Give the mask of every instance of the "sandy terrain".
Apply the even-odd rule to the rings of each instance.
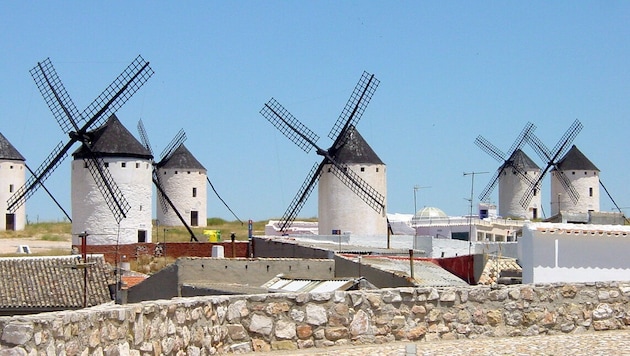
[[[67,241],[49,241],[33,238],[21,238],[17,239],[9,238],[2,238],[0,241],[0,254],[16,253],[19,245],[27,245],[32,253],[42,252],[47,250],[60,249],[66,249],[70,252],[71,246],[71,242],[69,238]]]

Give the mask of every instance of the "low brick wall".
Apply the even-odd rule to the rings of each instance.
[[[170,242],[164,243],[143,243],[116,245],[87,245],[87,254],[102,254],[107,262],[111,264],[115,264],[125,259],[128,261],[143,255],[160,256],[164,256],[171,257],[176,259],[182,257],[211,257],[212,253],[212,247],[216,245],[224,247],[224,254],[225,258],[233,257],[232,242],[188,242],[174,243]],[[248,251],[251,247],[247,241],[235,241],[234,246],[234,253],[235,257],[243,258],[248,257]],[[82,246],[72,245],[79,252]]]
[[[484,286],[440,289],[430,288],[406,288],[310,294],[277,294],[222,297],[198,297],[156,301],[124,305],[108,305],[82,310],[0,318],[0,335],[2,354],[15,355],[40,353],[76,355],[80,354],[131,355],[187,354],[195,355],[266,350],[286,350],[347,344],[381,343],[396,340],[423,341],[487,337],[532,336],[543,334],[575,333],[627,328],[630,323],[630,283],[604,283],[502,286],[495,288]]]

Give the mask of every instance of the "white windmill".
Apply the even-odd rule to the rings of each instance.
[[[541,195],[534,191],[533,197],[524,204],[522,198],[537,179],[540,173],[540,168],[521,149],[535,129],[533,124],[527,123],[511,147],[507,155],[482,136],[478,136],[475,142],[479,147],[502,164],[479,196],[480,201],[487,201],[498,182],[499,190],[499,215],[505,218],[534,219],[538,218],[541,205]]]
[[[0,135],[0,182],[2,182],[0,189],[0,210],[4,212],[5,217],[0,220],[0,230],[24,230],[26,219],[26,210],[24,205],[12,212],[9,211],[7,201],[14,192],[25,183],[26,171],[25,159],[11,143],[6,138],[1,132]]]
[[[66,91],[49,59],[38,63],[30,72],[35,82],[61,128],[70,137],[66,143],[60,142],[22,187],[15,192],[8,201],[8,211],[15,212],[36,191],[63,161],[74,144],[78,142],[82,145],[75,153],[72,176],[73,188],[72,204],[74,217],[72,221],[73,243],[77,246],[80,232],[92,235],[88,240],[87,244],[111,244],[150,241],[151,232],[150,173],[150,155],[146,150],[141,155],[135,148],[144,149],[136,139],[132,147],[111,147],[116,143],[132,143],[134,140],[113,140],[108,143],[106,138],[127,131],[113,115],[154,73],[147,62],[139,55],[85,110],[79,112]],[[146,175],[148,179],[148,195],[145,190]],[[139,198],[139,194],[148,196],[148,204],[145,197]],[[130,201],[126,200],[125,194],[130,194]],[[119,188],[117,179],[124,188]],[[136,182],[144,187],[135,187]],[[149,174],[139,173],[143,169]]]
[[[327,136],[334,141],[329,149],[323,149],[316,144],[319,137],[295,118],[273,98],[261,109],[261,114],[279,130],[299,147],[308,153],[314,147],[317,153],[325,158],[319,163],[315,163],[297,194],[281,219],[279,228],[281,232],[286,232],[305,203],[319,180],[319,204],[318,208],[319,234],[324,235],[347,232],[358,235],[386,235],[388,231],[386,212],[386,175],[385,166],[358,133],[355,128],[379,83],[373,74],[364,72],[340,116]]]

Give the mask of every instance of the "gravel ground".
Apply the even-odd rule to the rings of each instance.
[[[12,238],[4,238],[0,240],[0,254],[7,254],[16,253],[19,245],[28,245],[32,253],[44,252],[45,251],[59,249],[67,249],[69,252],[71,248],[71,240],[63,241],[49,241],[33,238],[20,238],[16,239]]]

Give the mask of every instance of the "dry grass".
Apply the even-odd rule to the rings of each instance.
[[[25,230],[19,231],[0,231],[0,238],[39,238],[43,240],[54,241],[68,241],[71,237],[71,223],[67,222],[44,222],[25,225]]]
[[[203,235],[203,230],[220,230],[222,240],[229,241],[231,232],[235,232],[236,240],[241,240],[246,241],[248,238],[248,222],[244,220],[243,224],[237,220],[233,221],[229,221],[219,218],[209,218],[207,221],[207,227],[201,228],[191,228],[199,241],[207,241],[207,236]],[[185,242],[191,240],[189,232],[183,227],[172,227],[154,226],[153,237],[153,242]],[[259,235],[264,233],[264,227],[268,221],[261,221],[253,222],[253,235]]]

